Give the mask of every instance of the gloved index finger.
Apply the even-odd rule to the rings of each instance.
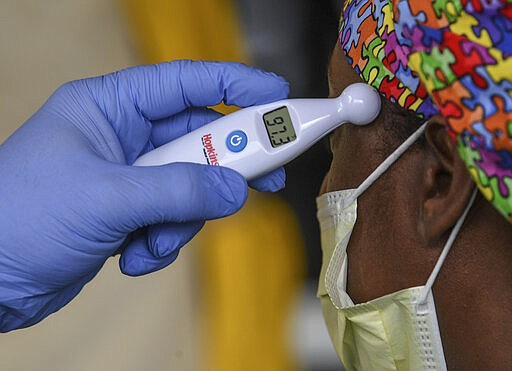
[[[213,106],[223,101],[227,104],[243,107],[265,103],[286,98],[289,92],[289,86],[285,79],[274,74],[256,69],[240,63],[214,62],[180,60],[172,62],[136,67],[120,71],[117,76],[121,88],[128,89],[134,104],[141,113],[149,120],[159,120],[173,115],[189,107]]]

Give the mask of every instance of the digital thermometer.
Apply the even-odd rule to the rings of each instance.
[[[380,97],[375,89],[363,82],[349,85],[338,98],[316,99],[288,99],[262,105],[245,108],[220,118],[139,157],[135,162],[134,166],[154,166],[177,162],[189,162],[229,167],[239,172],[248,180],[254,179],[275,169],[289,162],[301,154],[327,134],[344,123],[348,122],[358,125],[365,125],[373,121],[380,112]]]

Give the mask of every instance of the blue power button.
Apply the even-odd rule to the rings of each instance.
[[[247,137],[246,133],[240,130],[237,130],[232,132],[228,135],[226,140],[226,144],[229,150],[233,152],[240,152],[246,147],[247,143]]]

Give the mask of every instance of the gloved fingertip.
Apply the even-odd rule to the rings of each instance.
[[[278,81],[286,84],[289,85],[289,83],[284,76],[282,76],[270,71],[263,71],[264,74],[273,78]]]
[[[157,258],[163,258],[169,255],[175,251],[179,248],[174,240],[172,235],[168,236],[165,229],[165,225],[156,225],[148,227],[148,231],[147,243],[149,251]]]
[[[139,276],[141,271],[142,271],[141,266],[142,266],[141,262],[137,259],[130,253],[125,250],[121,255],[119,262],[119,267],[122,273],[129,276]]]
[[[192,221],[194,222],[180,223],[171,223],[154,225],[148,228],[148,247],[154,256],[158,258],[163,258],[171,254],[180,249],[195,236],[204,225],[205,221]]]
[[[210,178],[211,185],[216,194],[225,202],[224,214],[229,215],[233,214],[241,208],[245,202],[248,196],[248,187],[245,178],[237,172],[231,169],[224,167],[212,167],[212,170]]]
[[[175,251],[177,247],[167,244],[161,243],[158,239],[154,244],[150,242],[152,246],[153,251],[152,251],[155,256],[159,258],[161,258],[165,257],[169,255],[174,251]]]
[[[282,90],[283,98],[289,97],[288,96],[290,92],[290,83],[283,77],[279,75],[274,74],[274,75],[276,78],[282,85]]]
[[[250,181],[249,184],[252,188],[262,192],[276,192],[284,188],[286,179],[286,173],[283,167],[281,167],[260,178]]]
[[[135,277],[151,273],[160,270],[164,268],[170,264],[175,261],[179,254],[179,250],[176,250],[172,253],[162,258],[158,259],[144,259],[140,257],[123,257],[123,254],[119,262],[119,266],[122,273],[129,276]]]
[[[271,84],[268,82],[266,83],[267,89],[266,93],[267,95],[265,99],[270,102],[270,101],[274,101],[288,98],[290,91],[290,85],[288,81],[283,77],[272,72],[266,72],[267,75],[272,76],[273,80]]]
[[[138,276],[150,273],[161,269],[172,263],[177,257],[179,253],[179,249],[177,249],[170,254],[162,258],[155,257],[147,248],[146,239],[145,234],[141,234],[128,245],[123,252],[119,260],[119,266],[122,273],[129,276]]]

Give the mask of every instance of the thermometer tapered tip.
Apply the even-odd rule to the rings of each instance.
[[[343,92],[340,97],[344,113],[348,121],[356,125],[365,125],[371,123],[379,114],[381,106],[381,99],[379,94],[376,89],[369,85],[364,83],[355,83],[348,86]]]

